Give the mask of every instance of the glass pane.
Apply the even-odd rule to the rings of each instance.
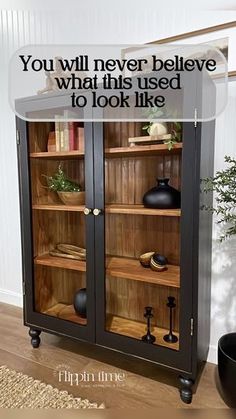
[[[74,306],[74,296],[77,291],[84,288],[86,284],[86,278],[84,273],[65,269],[36,265],[35,270],[35,310],[38,312],[83,325],[87,324],[87,319],[76,312]]]
[[[156,178],[161,179],[168,178],[171,186],[180,191],[181,183],[181,157],[182,143],[178,143],[176,147],[169,151],[166,145],[149,137],[150,143],[131,143],[138,137],[145,137],[140,123],[105,123],[105,145],[106,149],[105,176],[105,195],[106,265],[106,331],[131,337],[140,341],[149,342],[157,345],[166,346],[175,350],[179,350],[179,300],[180,278],[180,211],[177,191],[175,196],[177,208],[169,208],[175,206],[175,202],[165,203],[166,208],[150,208],[150,204],[143,205],[143,195],[156,185]],[[142,264],[139,262],[142,255]]]
[[[64,136],[60,144],[60,150],[56,149],[55,139],[55,125],[48,123],[29,123],[29,132],[30,163],[31,175],[31,189],[33,212],[33,233],[35,273],[34,280],[34,291],[35,311],[83,325],[87,324],[86,317],[86,247],[84,205],[85,201],[84,148],[82,127],[75,124],[72,127],[74,131],[74,144],[71,150],[72,143],[65,144],[66,139],[65,134],[65,125],[61,126],[61,131]],[[77,145],[75,149],[75,140]]]

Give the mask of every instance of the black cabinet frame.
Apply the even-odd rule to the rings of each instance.
[[[195,124],[191,122],[184,123],[183,138],[182,167],[181,261],[180,318],[180,347],[178,351],[156,345],[149,345],[135,339],[105,331],[105,223],[104,182],[104,153],[103,124],[99,122],[85,122],[85,171],[86,193],[86,207],[93,209],[97,208],[103,211],[98,217],[91,214],[86,217],[87,279],[88,305],[88,325],[84,326],[60,319],[54,318],[34,311],[34,277],[30,177],[27,123],[17,117],[16,124],[19,135],[18,148],[18,156],[20,196],[23,273],[24,307],[24,323],[31,328],[31,336],[35,341],[36,348],[39,331],[44,331],[74,338],[110,348],[138,357],[144,358],[173,370],[181,374],[181,398],[187,403],[191,402],[192,392],[192,385],[196,378],[200,363],[206,360],[209,345],[210,325],[210,299],[211,231],[211,214],[200,209],[200,205],[207,199],[209,204],[212,198],[211,194],[206,198],[200,192],[200,179],[213,174],[214,146],[214,122],[208,122]]]

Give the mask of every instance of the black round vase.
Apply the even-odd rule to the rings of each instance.
[[[74,296],[74,308],[77,314],[84,318],[86,318],[87,312],[87,295],[86,288],[82,288],[77,291],[76,292]]]
[[[157,179],[158,186],[154,187],[144,194],[143,199],[143,203],[145,207],[159,209],[169,209],[180,208],[181,196],[180,192],[168,184],[169,180],[167,177],[163,179]]]
[[[224,400],[230,408],[236,408],[236,333],[231,333],[225,335],[221,337],[218,343],[218,369],[221,388]]]

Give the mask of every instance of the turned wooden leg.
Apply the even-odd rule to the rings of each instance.
[[[179,377],[180,385],[180,395],[181,399],[184,403],[189,404],[192,402],[192,395],[193,393],[192,388],[194,384],[194,381],[188,378],[185,378],[181,376]]]
[[[41,333],[41,331],[30,328],[29,333],[29,334],[31,338],[31,344],[33,348],[38,348],[40,344],[40,337],[39,337]]]

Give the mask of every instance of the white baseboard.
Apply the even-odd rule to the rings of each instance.
[[[217,346],[213,345],[210,345],[209,347],[209,351],[207,361],[208,362],[212,363],[217,364]]]
[[[7,303],[5,304],[10,304],[16,306],[22,307],[23,305],[23,299],[22,294],[13,292],[13,291],[2,289],[0,289],[0,302]]]

